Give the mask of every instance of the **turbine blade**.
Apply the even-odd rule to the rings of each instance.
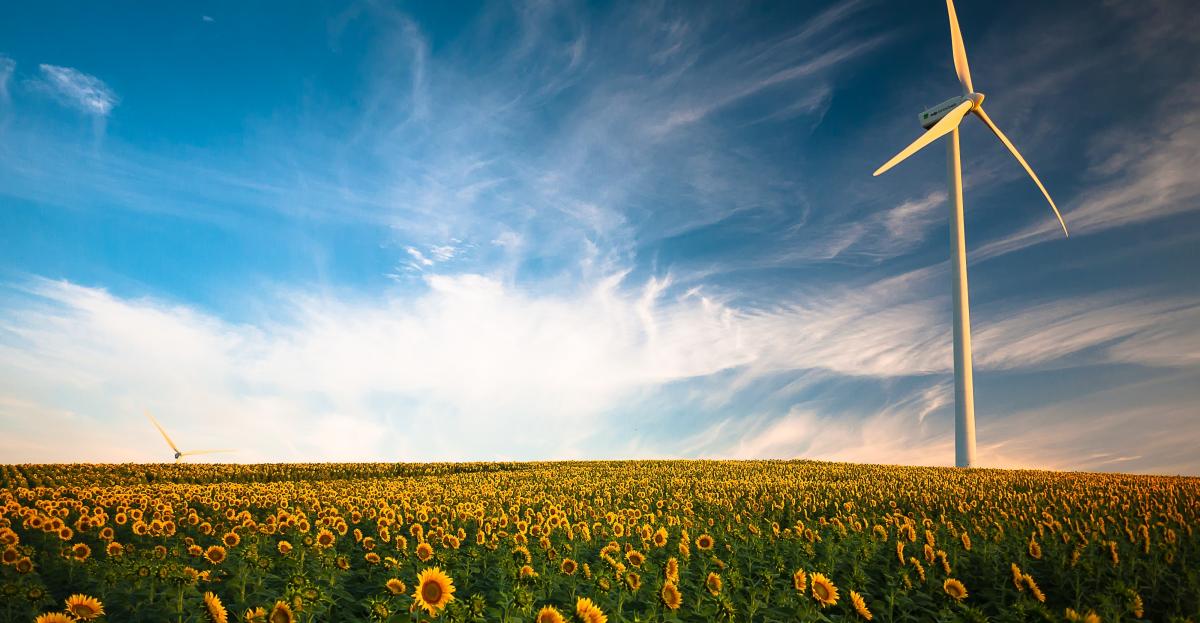
[[[1049,203],[1063,230],[1065,235],[1070,237],[1064,220],[1055,203],[1038,177],[1010,140],[1006,136],[990,118],[982,108],[978,107],[974,111],[982,122],[988,126],[991,130],[1008,149],[1033,180]]]
[[[224,449],[222,450],[199,450],[184,452],[180,452],[181,456],[191,456],[207,454],[222,453],[231,453],[236,451],[234,450]]]
[[[147,409],[145,415],[157,429],[173,451],[180,452],[180,451],[161,426],[153,417]]]
[[[911,144],[875,171],[872,175],[877,176],[883,173],[935,140],[955,129],[974,104],[968,100],[959,104],[928,130]]]
[[[957,18],[953,0],[947,0],[947,6],[949,18],[952,43],[952,52],[955,69],[959,80],[964,90],[964,94],[970,94],[974,92],[968,64],[966,52]]]

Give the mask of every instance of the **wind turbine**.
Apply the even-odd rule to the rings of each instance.
[[[1053,200],[1038,177],[1013,144],[989,117],[982,107],[985,95],[974,91],[963,41],[952,0],[946,0],[949,18],[954,68],[965,94],[950,99],[922,112],[919,118],[925,133],[874,172],[878,176],[942,136],[949,135],[947,142],[947,174],[951,212],[951,247],[954,270],[953,289],[954,321],[953,325],[955,388],[955,441],[956,467],[973,467],[976,463],[976,453],[972,363],[961,171],[959,125],[967,114],[973,114],[989,128],[1011,153],[1029,175],[1048,201],[1064,232],[1068,236],[1066,224]]]
[[[144,411],[146,416],[160,433],[166,442],[174,452],[174,458],[177,463],[183,456],[193,456],[207,454],[234,452],[231,450],[198,450],[185,452],[180,451],[161,426],[148,411]]]

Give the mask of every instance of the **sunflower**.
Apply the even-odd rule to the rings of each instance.
[[[1023,592],[1025,588],[1023,581],[1023,574],[1018,565],[1014,563],[1010,563],[1010,567],[1012,576],[1012,581],[1017,590]]]
[[[1042,555],[1042,550],[1040,545],[1035,539],[1031,539],[1028,546],[1028,552],[1031,557],[1035,559],[1041,559]]]
[[[813,573],[811,577],[811,591],[812,595],[818,602],[823,607],[830,605],[835,605],[839,600],[838,590],[834,584],[827,577],[820,573]]]
[[[272,609],[268,618],[268,623],[294,623],[295,619],[292,609],[286,602],[278,600]]]
[[[545,606],[539,610],[535,623],[565,623],[565,620],[561,613],[553,606]]]
[[[282,555],[288,555],[294,549],[290,542],[285,540],[278,541],[277,548],[278,552]]]
[[[561,561],[560,570],[565,574],[570,575],[574,575],[578,568],[577,562],[570,558],[565,558]]]
[[[19,551],[9,546],[0,553],[0,562],[7,565],[13,564],[21,557]]]
[[[121,556],[124,551],[124,547],[121,543],[114,541],[111,542],[106,545],[106,552],[109,557],[117,557]]]
[[[804,570],[796,570],[793,576],[793,585],[796,590],[802,593],[807,590],[807,576]]]
[[[103,605],[97,598],[81,594],[75,594],[65,599],[66,609],[70,614],[79,619],[88,620],[104,615]]]
[[[857,591],[849,591],[850,599],[853,606],[858,615],[864,619],[869,621],[873,619],[873,615],[868,608],[863,597]]]
[[[668,538],[668,533],[666,529],[661,527],[652,535],[652,541],[655,547],[662,547],[666,545]]]
[[[524,565],[520,568],[519,575],[522,578],[533,578],[538,576],[537,572],[529,565]]]
[[[698,536],[695,542],[697,548],[702,551],[708,551],[712,549],[715,543],[714,538],[705,533]]]
[[[710,572],[705,581],[705,587],[711,594],[715,596],[719,595],[722,589],[722,580],[720,575],[714,572]]]
[[[433,617],[454,599],[453,594],[455,590],[452,579],[438,568],[425,568],[418,576],[416,590],[414,594],[414,599],[417,606],[426,610]]]
[[[677,584],[679,583],[679,574],[678,559],[672,557],[667,560],[665,567],[665,576],[667,580]]]
[[[1040,602],[1045,602],[1045,596],[1030,574],[1022,574],[1021,581],[1035,599]]]
[[[381,557],[377,553],[373,552],[368,552],[363,556],[366,562],[373,565],[381,563]]]
[[[225,546],[231,548],[238,546],[240,544],[241,538],[236,532],[231,531],[222,537],[222,540]]]
[[[226,559],[227,555],[226,549],[224,547],[217,545],[213,545],[206,550],[204,556],[206,560],[215,565],[221,563]]]
[[[324,549],[331,547],[335,542],[335,538],[332,532],[327,529],[322,528],[318,533],[316,539],[316,544],[319,548]]]
[[[607,617],[599,607],[588,598],[577,598],[576,613],[582,623],[607,623]]]
[[[416,549],[416,554],[419,560],[425,563],[433,557],[433,547],[426,542],[420,542]]]
[[[35,623],[73,623],[77,620],[66,614],[57,612],[41,614],[35,619]]]
[[[77,543],[72,546],[71,551],[72,556],[76,561],[81,562],[85,561],[91,556],[91,550],[89,546],[83,543]]]
[[[626,553],[625,558],[633,567],[638,568],[645,562],[645,556],[636,550],[631,550]]]
[[[663,586],[660,595],[667,608],[673,611],[680,608],[682,601],[682,597],[676,585],[670,582],[666,582]]]
[[[19,574],[27,574],[33,571],[34,565],[31,559],[27,557],[23,557],[14,562],[14,567]]]
[[[964,599],[968,596],[967,588],[957,579],[949,578],[943,584],[943,589],[945,593],[954,599],[960,601]]]
[[[640,575],[634,572],[629,572],[626,576],[626,583],[629,589],[634,592],[638,591],[641,585],[641,579]]]
[[[203,599],[209,616],[209,620],[213,623],[228,623],[228,615],[226,609],[217,595],[211,592],[204,592]]]
[[[391,594],[396,595],[400,595],[406,592],[407,588],[403,581],[396,578],[392,578],[387,581],[385,585]]]
[[[243,616],[244,623],[266,623],[267,617],[267,611],[262,607],[258,607],[246,610]]]

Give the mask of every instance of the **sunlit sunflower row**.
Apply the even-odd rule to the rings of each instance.
[[[0,622],[137,621],[207,622],[450,621],[603,623],[607,621],[1200,621],[1200,479],[1173,477],[896,467],[807,462],[637,462],[566,463],[3,466],[0,482]]]

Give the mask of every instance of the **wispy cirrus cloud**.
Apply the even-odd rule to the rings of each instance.
[[[16,65],[16,61],[4,55],[0,54],[0,99],[6,100],[9,96],[8,86],[15,71]]]
[[[35,88],[50,95],[63,104],[76,109],[86,114],[105,118],[119,102],[118,96],[108,85],[98,78],[74,68],[44,64],[39,65],[40,76],[32,82]]]

